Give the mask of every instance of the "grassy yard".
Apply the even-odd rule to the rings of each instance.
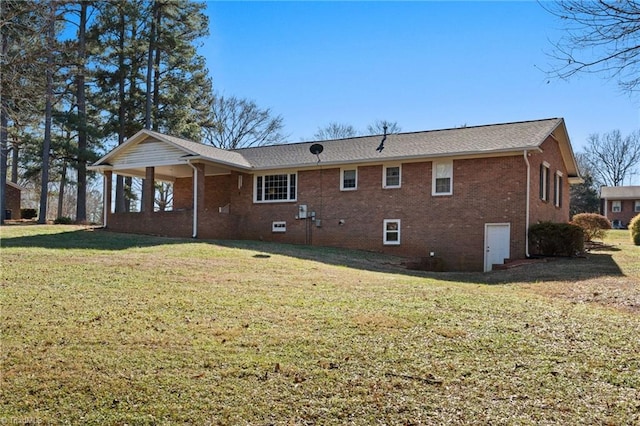
[[[623,425],[640,424],[640,248],[631,245],[625,232],[611,232],[606,242],[611,246],[578,259],[560,259],[487,274],[426,273],[404,270],[399,259],[370,253],[250,242],[184,240],[125,235],[67,226],[5,226],[1,228],[0,385],[0,424],[293,424],[572,424]]]

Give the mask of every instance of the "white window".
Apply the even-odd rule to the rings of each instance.
[[[550,167],[549,163],[543,162],[540,166],[540,182],[539,186],[540,192],[540,199],[544,201],[549,201],[550,183],[549,167]]]
[[[557,207],[561,207],[562,203],[562,173],[558,171],[555,175],[554,178],[554,205]]]
[[[357,190],[357,168],[354,169],[341,169],[341,184],[340,189],[344,191],[349,190]]]
[[[635,202],[634,211],[636,212],[640,212],[640,200],[636,200]]]
[[[400,188],[401,184],[401,169],[400,165],[396,165],[392,166],[383,166],[383,188]]]
[[[432,195],[451,195],[453,188],[452,182],[453,178],[453,161],[445,161],[443,162],[434,162],[432,169]]]
[[[612,212],[621,212],[622,210],[622,208],[621,201],[612,201]]]
[[[272,232],[275,233],[282,233],[286,232],[286,221],[275,221],[273,222],[272,223]]]
[[[385,219],[383,222],[383,241],[384,245],[400,245],[400,219]]]
[[[294,172],[290,174],[260,175],[255,177],[255,181],[254,202],[276,202],[295,201],[297,196],[296,187],[297,176]]]

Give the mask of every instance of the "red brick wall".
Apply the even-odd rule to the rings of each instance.
[[[198,237],[203,238],[250,239],[301,244],[325,245],[384,252],[408,257],[426,257],[431,252],[443,260],[446,270],[482,270],[484,259],[484,233],[486,223],[509,223],[511,227],[511,258],[522,258],[525,254],[526,167],[523,155],[453,160],[453,196],[432,196],[432,162],[403,163],[401,171],[402,181],[401,189],[382,189],[383,165],[358,166],[358,182],[356,191],[340,191],[340,168],[330,168],[297,172],[297,201],[280,203],[253,203],[253,175],[234,172],[228,175],[206,176],[203,194],[204,201],[199,207]],[[531,167],[530,224],[540,220],[568,221],[569,185],[557,143],[550,137],[542,146],[542,153],[532,152],[528,157]],[[181,216],[172,219],[150,216],[134,226],[131,220],[121,227],[135,227],[135,232],[156,233],[144,230],[168,229],[163,234],[175,236],[191,235],[193,187],[191,178],[177,179],[174,185],[174,207]],[[548,203],[539,199],[539,167],[542,160],[550,163],[551,178],[557,169],[563,173],[563,195],[561,208],[553,206],[553,189]],[[401,245],[393,246],[383,245],[383,223],[385,219],[401,219]],[[316,221],[296,219],[301,204],[306,205],[309,213],[314,212],[322,226],[316,226]],[[272,233],[272,221],[286,221],[286,233]],[[177,224],[180,217],[186,224]],[[110,224],[118,224],[112,217]]]
[[[147,213],[149,212],[131,213],[109,213],[107,220],[107,229],[112,231],[119,232],[178,237],[188,238],[192,236],[192,209],[187,210],[159,212]]]
[[[11,220],[21,219],[21,210],[20,212],[21,204],[21,191],[13,186],[7,184],[5,187],[6,201],[6,209],[11,211]],[[1,213],[4,214],[4,212]]]
[[[173,202],[174,210],[179,210],[183,209],[192,208],[193,200],[193,183],[192,178],[179,178],[174,181],[173,186],[174,189],[173,194]]]
[[[553,138],[549,137],[541,146],[542,152],[531,152],[528,158],[531,165],[530,220],[530,224],[547,221],[562,223],[569,221],[569,187],[567,171],[562,160],[558,143]],[[545,161],[549,164],[550,181],[549,200],[545,201],[541,200],[540,195],[540,165]],[[554,206],[554,175],[558,171],[562,172],[563,176],[562,202],[560,207]]]
[[[526,174],[522,157],[515,156],[489,159],[459,160],[454,161],[454,196],[431,196],[431,162],[402,164],[402,187],[397,189],[382,189],[382,165],[358,167],[358,189],[354,191],[340,191],[340,169],[336,168],[298,172],[298,201],[289,203],[252,203],[253,178],[247,174],[244,178],[244,188],[232,196],[230,215],[237,217],[238,238],[345,247],[384,252],[406,256],[427,256],[432,251],[444,260],[447,270],[481,270],[483,266],[484,224],[510,222],[512,232],[512,257],[524,257],[524,222]],[[401,246],[387,246],[383,244],[383,219],[401,219]],[[322,224],[319,228],[312,220],[295,220],[300,204],[306,204],[309,212],[314,212]],[[271,233],[272,221],[287,221],[287,232],[283,234]]]
[[[627,227],[632,218],[639,214],[640,212],[635,212],[635,200],[620,200],[621,204],[621,212],[613,212],[613,200],[607,200],[606,213],[607,211],[607,218],[611,221],[617,220],[621,221],[622,225]]]

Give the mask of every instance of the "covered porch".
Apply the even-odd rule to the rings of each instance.
[[[106,229],[121,232],[188,238],[229,238],[234,228],[234,220],[229,214],[229,182],[232,174],[238,174],[238,168],[212,157],[218,150],[213,147],[204,147],[209,151],[206,156],[192,149],[191,144],[201,150],[202,145],[181,140],[176,144],[170,137],[143,130],[112,151],[93,165],[91,169],[101,173],[104,177],[103,200],[103,225]],[[140,183],[140,205],[128,210],[122,207],[125,203],[120,199],[116,201],[116,188],[119,177],[136,179]],[[168,183],[173,199],[169,209],[160,208],[156,200],[156,183]],[[123,193],[123,188],[119,187],[118,192]]]

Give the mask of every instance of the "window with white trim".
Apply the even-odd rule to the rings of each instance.
[[[555,173],[554,178],[554,204],[557,208],[562,206],[562,177],[563,177],[562,173],[558,171],[558,172]]]
[[[432,171],[432,195],[451,195],[453,188],[452,182],[453,178],[453,161],[441,161],[439,162],[433,162]]]
[[[353,169],[341,169],[341,176],[340,189],[344,191],[349,190],[357,190],[357,168]]]
[[[612,212],[621,212],[622,210],[622,202],[620,201],[612,201]]]
[[[636,200],[635,203],[634,208],[634,212],[640,212],[640,200]]]
[[[384,245],[400,245],[400,226],[401,222],[400,219],[385,219],[383,222],[383,241]]]
[[[548,162],[543,162],[540,166],[540,183],[539,187],[540,191],[540,199],[544,201],[549,201],[550,183],[550,177],[549,170],[550,166]]]
[[[254,202],[278,202],[295,201],[297,197],[296,187],[297,177],[297,173],[292,173],[288,174],[260,175],[255,177],[254,194]]]
[[[383,188],[401,188],[401,165],[394,165],[392,166],[383,166]]]

